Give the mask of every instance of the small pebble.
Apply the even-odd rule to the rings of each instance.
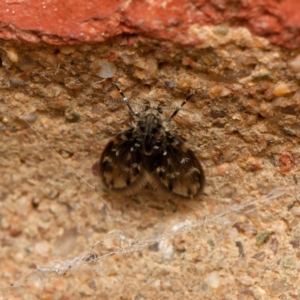
[[[219,188],[219,193],[222,197],[227,198],[227,197],[229,198],[233,196],[233,195],[236,191],[234,187],[229,184],[224,184],[223,186]]]
[[[288,283],[286,278],[280,278],[271,282],[268,287],[269,288],[270,296],[272,296],[272,297],[277,295],[280,293],[285,293],[289,291],[292,287],[289,283]]]
[[[26,55],[24,55],[19,63],[19,66],[22,71],[31,71],[36,67],[36,63],[30,56]]]
[[[295,167],[295,160],[293,156],[290,152],[282,152],[279,158],[280,172],[283,174],[289,174],[294,167]]]
[[[15,63],[19,61],[19,58],[17,52],[16,53],[15,49],[10,48],[10,49],[5,50],[7,51],[7,55],[10,60]]]
[[[291,213],[295,216],[300,216],[300,207],[294,207],[291,209]]]
[[[217,35],[226,36],[228,34],[229,30],[230,29],[226,26],[220,25],[218,25],[213,28],[213,33]]]
[[[41,242],[36,243],[34,249],[35,247],[35,250],[39,255],[46,256],[49,254],[51,247],[49,243],[45,241],[41,241]]]
[[[102,62],[101,67],[101,69],[96,75],[102,78],[112,78],[116,73],[117,69],[115,64],[111,62]]]
[[[163,278],[162,281],[163,285],[167,287],[171,287],[172,285],[172,284],[169,279],[165,278]]]
[[[65,112],[66,119],[70,122],[73,123],[79,122],[81,118],[80,114],[77,114],[79,113],[72,111],[74,112]]]
[[[258,234],[257,233],[256,240],[256,245],[259,246],[265,243],[269,238],[271,234],[271,232],[267,231],[263,232],[262,232]]]
[[[281,259],[280,264],[281,268],[285,275],[290,276],[296,277],[298,273],[299,266],[298,261],[294,256],[285,256]]]
[[[211,98],[215,98],[214,97],[219,95],[221,93],[222,89],[222,87],[218,85],[214,85],[216,86],[211,87],[209,91],[209,94]]]
[[[263,252],[259,252],[253,255],[252,258],[253,258],[261,262],[264,261],[266,255],[265,251],[261,251]]]
[[[2,123],[7,124],[9,121],[8,117],[3,117],[2,122]]]
[[[229,167],[229,163],[224,163],[220,165],[218,167],[217,165],[217,170],[218,174],[224,174],[228,171]]]
[[[276,238],[272,238],[270,242],[269,248],[270,246],[270,248],[273,252],[275,254],[277,253],[279,245],[278,239]]]
[[[172,242],[171,244],[170,240],[164,240],[159,243],[159,249],[161,252],[164,259],[170,259],[172,257],[173,253],[174,252]]]
[[[284,234],[287,230],[287,223],[285,221],[281,220],[277,220],[272,223],[271,230],[277,233]]]
[[[263,165],[262,164],[260,160],[258,158],[251,156],[252,157],[248,157],[245,164],[245,168],[249,171],[253,171],[253,172],[261,169]]]
[[[78,231],[77,231],[76,227],[69,229],[64,232],[63,235],[57,237],[55,242],[54,245],[53,254],[58,257],[68,255],[75,249],[77,239],[78,235]]]
[[[18,214],[19,213],[21,215],[27,215],[31,210],[32,209],[31,204],[31,200],[25,196],[24,197],[20,197],[17,201]]]
[[[22,234],[22,229],[20,228],[11,228],[9,231],[9,235],[12,237],[16,237]]]
[[[280,82],[278,83],[277,83],[272,92],[274,96],[279,97],[281,97],[291,92],[291,90],[289,86],[285,83],[284,82]]]
[[[289,62],[289,66],[293,72],[298,73],[300,73],[300,54],[298,55],[294,58],[294,59]]]
[[[151,285],[153,287],[159,287],[161,283],[162,282],[158,279],[154,281]]]
[[[210,287],[214,288],[218,288],[220,285],[220,278],[219,274],[215,271],[214,271],[210,273],[206,276],[205,281]]]
[[[70,54],[74,53],[75,52],[75,48],[71,46],[64,46],[60,48],[60,52],[67,55]]]
[[[245,275],[246,276],[243,276],[236,279],[243,285],[248,286],[252,286],[254,284],[254,280],[250,277]]]
[[[27,122],[35,122],[37,118],[36,114],[34,113],[29,113],[31,114],[24,115],[22,119]]]
[[[177,80],[176,85],[177,87],[182,90],[188,90],[192,88],[192,78],[188,76],[182,76]]]
[[[263,101],[260,105],[260,114],[264,117],[269,117],[274,115],[274,113],[272,109],[272,105],[268,103],[264,102]]]

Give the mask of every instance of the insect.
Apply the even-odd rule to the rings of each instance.
[[[184,142],[171,134],[168,128],[171,121],[187,102],[192,97],[193,93],[189,94],[179,107],[177,107],[169,119],[165,118],[160,107],[156,107],[146,106],[142,112],[135,112],[122,91],[114,82],[113,84],[119,92],[130,113],[134,120],[133,124],[131,128],[116,135],[107,145],[102,154],[99,165],[100,171],[100,175],[105,186],[114,191],[124,192],[124,194],[134,194],[149,183],[155,190],[164,191],[183,198],[191,198],[200,194],[204,187],[205,179],[204,172],[201,165],[192,151],[185,146]]]

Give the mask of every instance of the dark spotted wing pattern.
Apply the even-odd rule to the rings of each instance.
[[[162,154],[158,156],[155,165],[155,169],[152,175],[153,182],[157,189],[161,188],[170,191],[178,196],[187,198],[194,197],[200,194],[203,189],[205,182],[204,172],[201,166],[193,152],[190,149],[186,148],[183,142],[169,135],[168,140],[170,141],[166,146],[166,150],[165,155]]]
[[[200,194],[203,189],[205,180],[203,169],[192,151],[185,147],[184,143],[170,135],[168,137],[167,144],[162,146],[162,150],[152,155],[147,155],[143,154],[138,142],[132,136],[132,129],[118,135],[107,145],[102,155],[100,162],[100,169],[105,186],[116,191],[123,191],[127,194],[131,194],[137,191],[148,183],[152,184],[157,190],[161,189],[166,192],[172,193],[184,198],[191,198]]]
[[[143,186],[145,184],[147,175],[143,166],[141,153],[136,148],[136,144],[132,136],[132,130],[128,130],[117,135],[114,140],[109,142],[104,151],[100,160],[100,171],[102,178],[102,180],[105,186],[113,190],[131,193]]]

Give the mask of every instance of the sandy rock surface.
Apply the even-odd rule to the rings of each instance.
[[[298,199],[299,154],[300,52],[288,51],[271,45],[267,40],[254,36],[245,28],[232,28],[216,26],[203,28],[206,39],[197,47],[188,48],[147,38],[122,36],[107,43],[76,46],[51,46],[43,44],[29,45],[2,41],[0,49],[2,64],[0,71],[0,173],[0,224],[1,240],[0,263],[1,299],[299,299],[300,211]],[[162,195],[148,188],[133,196],[115,195],[105,189],[93,169],[107,143],[116,134],[130,127],[129,114],[112,82],[116,82],[139,112],[148,103],[161,106],[168,117],[192,89],[196,93],[173,121],[173,133],[184,140],[200,161],[205,171],[207,183],[203,194],[196,199],[185,201],[177,199],[172,195]]]

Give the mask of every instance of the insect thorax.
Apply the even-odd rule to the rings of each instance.
[[[164,145],[166,134],[165,121],[162,114],[161,110],[158,108],[147,108],[136,118],[136,122],[133,133],[134,138],[140,143],[142,152],[147,155],[151,155],[155,153],[163,151],[162,146]]]

